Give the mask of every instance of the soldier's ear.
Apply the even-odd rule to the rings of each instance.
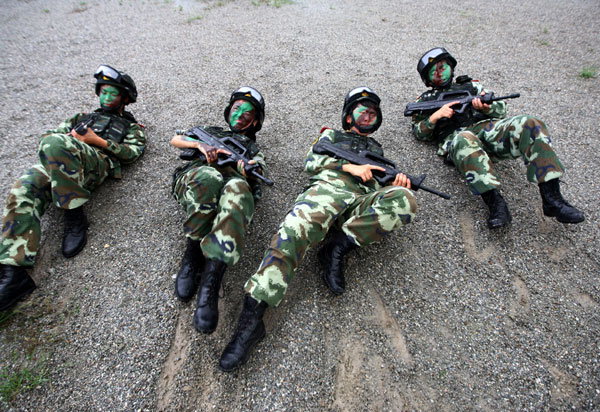
[[[346,118],[346,122],[349,124],[353,123],[352,122],[352,118],[350,114],[348,114]]]

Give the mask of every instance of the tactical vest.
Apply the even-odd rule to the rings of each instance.
[[[381,144],[374,139],[368,136],[362,136],[355,133],[349,133],[335,130],[334,138],[335,142],[333,144],[345,150],[357,153],[364,150],[378,155],[383,157],[383,150]]]
[[[94,112],[85,114],[79,119],[77,125],[92,119],[93,123],[89,126],[97,135],[106,140],[111,140],[117,143],[121,143],[124,139],[132,122],[135,123],[135,119],[128,113],[124,116],[105,112],[99,109]]]
[[[466,127],[491,117],[482,112],[476,110],[470,105],[462,114],[456,113],[450,118],[441,118],[436,124],[434,131],[434,136],[440,140],[461,127]],[[456,91],[468,91],[472,94],[477,94],[477,88],[473,85],[471,77],[465,76],[459,76],[456,83],[454,83],[448,88],[440,90],[431,90],[422,94],[419,101],[423,102],[437,100],[438,96],[443,92]]]

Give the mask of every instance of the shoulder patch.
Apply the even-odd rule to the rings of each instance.
[[[326,126],[325,126],[323,127],[322,128],[319,133],[321,134],[322,133],[326,130],[330,129],[332,129]]]

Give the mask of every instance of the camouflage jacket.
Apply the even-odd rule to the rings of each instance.
[[[311,148],[306,156],[304,171],[311,176],[310,179],[311,183],[318,181],[325,181],[339,187],[358,192],[368,192],[382,188],[374,178],[363,184],[361,179],[346,172],[342,171],[342,165],[350,163],[346,160],[320,154],[313,153],[311,144]],[[327,128],[323,128],[320,135],[313,143],[314,144],[321,139],[328,138],[332,143],[340,146],[347,150],[353,150],[357,152],[362,149],[368,150],[383,157],[383,150],[380,144],[374,138],[367,136],[361,136],[354,133],[338,131]]]
[[[254,140],[242,134],[237,134],[219,127],[214,126],[206,127],[200,127],[205,130],[210,134],[216,137],[222,137],[231,136],[244,145],[248,149],[251,157],[261,167],[263,175],[266,167],[265,157]],[[248,179],[240,173],[239,169],[228,166],[224,168],[226,173],[247,180],[251,187],[255,200],[262,198],[262,191],[259,182],[255,179]],[[177,168],[174,173],[174,181],[189,170],[198,167],[202,166],[207,164],[205,158],[203,156],[190,161],[183,166]],[[210,166],[219,169],[219,167],[211,164]]]
[[[107,148],[102,149],[92,146],[93,148],[106,154],[111,167],[111,176],[118,178],[122,177],[121,164],[128,164],[133,162],[139,158],[143,153],[146,145],[146,133],[143,126],[135,122],[133,116],[126,112],[128,116],[123,116],[131,121],[126,135],[120,144],[112,140],[107,139]],[[41,135],[42,140],[46,136],[52,134],[69,134],[72,129],[80,123],[80,119],[87,113],[79,113],[61,123],[58,128],[49,130]]]
[[[454,119],[455,115],[450,119],[440,119],[434,126],[429,120],[430,115],[422,114],[414,114],[412,118],[412,132],[417,139],[423,141],[433,141],[438,142],[438,155],[447,156],[452,141],[457,133],[470,127],[475,124],[493,118],[506,118],[507,108],[505,101],[496,101],[491,104],[490,111],[487,113],[480,112],[469,106],[465,115],[461,118]],[[434,100],[442,92],[461,90],[468,90],[475,94],[479,95],[483,92],[489,92],[477,81],[475,80],[460,84],[454,83],[447,88],[440,90],[429,90],[422,94],[416,102]]]

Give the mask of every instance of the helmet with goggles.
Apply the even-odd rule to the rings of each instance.
[[[126,104],[134,103],[137,99],[137,90],[133,79],[127,74],[125,72],[119,71],[107,65],[100,65],[97,69],[94,75],[96,79],[95,91],[96,95],[100,95],[100,89],[101,85],[106,84],[114,86],[122,90],[127,94],[128,100]]]
[[[380,127],[382,120],[382,115],[380,107],[380,98],[370,87],[362,86],[350,90],[346,95],[342,112],[342,125],[345,131],[355,127],[362,133],[371,133],[375,131]],[[366,127],[361,127],[355,123],[355,119],[352,113],[359,104],[372,108],[376,111],[377,117],[375,123]],[[348,123],[348,117],[350,114],[351,121]]]
[[[258,120],[255,125],[250,126],[246,131],[253,133],[257,132],[262,128],[265,112],[265,104],[263,96],[256,89],[247,86],[243,86],[234,91],[231,96],[228,104],[224,111],[224,115],[225,121],[229,124],[231,108],[236,100],[245,100],[252,104],[255,110],[255,119]]]
[[[454,69],[457,64],[456,60],[445,48],[437,47],[426,52],[420,59],[418,63],[417,70],[426,86],[431,87],[444,87],[451,83]],[[446,60],[450,66],[453,73],[447,81],[440,85],[435,85],[431,82],[430,75],[431,68],[437,63],[443,60]]]

